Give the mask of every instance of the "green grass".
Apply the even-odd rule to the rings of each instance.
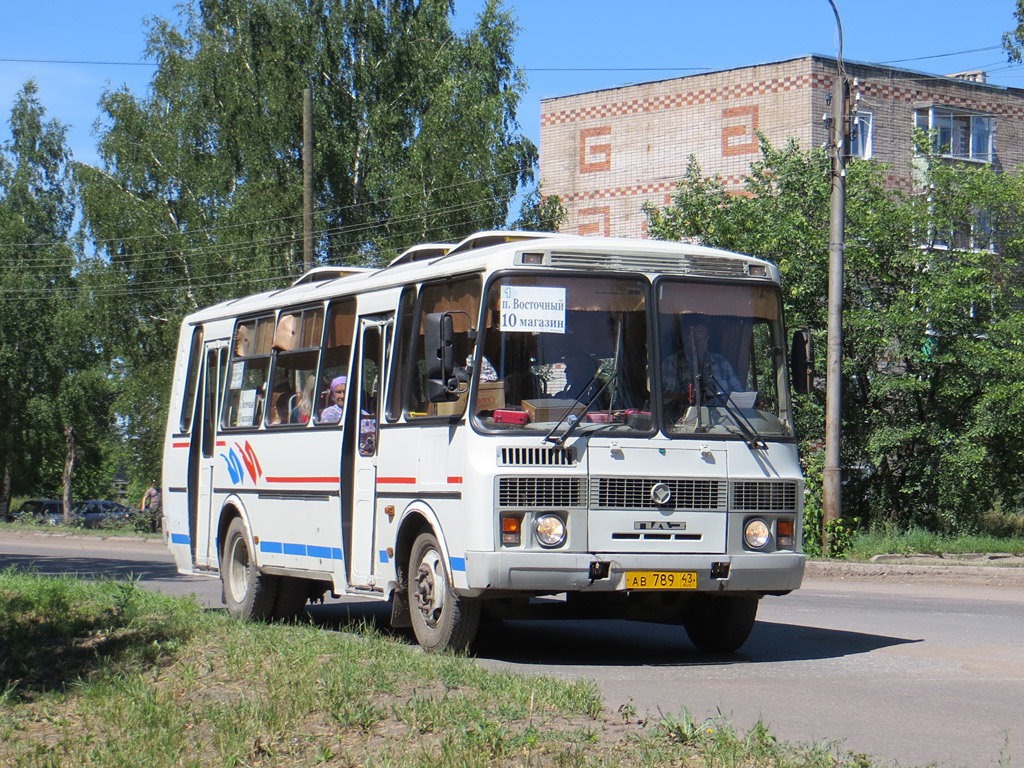
[[[818,767],[867,766],[865,759],[822,746],[795,747],[780,742],[761,725],[742,733],[723,720],[696,721],[687,713],[638,721],[634,707],[624,707],[614,716],[604,711],[595,683],[486,672],[469,657],[425,654],[407,642],[381,636],[365,626],[341,633],[309,626],[246,623],[197,607],[193,602],[146,592],[127,582],[84,583],[70,578],[48,579],[9,571],[0,572],[0,765],[16,768],[262,766],[391,766],[398,768],[665,766]]]
[[[891,528],[882,527],[856,534],[853,538],[851,549],[846,553],[849,560],[866,560],[878,554],[927,555],[950,555],[980,553],[1007,553],[1020,556],[1024,554],[1024,533],[1006,536],[1000,536],[988,534],[966,535],[955,537],[947,536],[919,529],[902,532]]]

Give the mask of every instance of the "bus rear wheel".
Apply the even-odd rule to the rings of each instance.
[[[688,636],[698,649],[705,652],[720,653],[733,652],[742,646],[751,633],[755,620],[759,602],[757,598],[719,595],[695,595],[683,623]]]
[[[244,523],[240,518],[234,518],[230,524],[225,539],[221,560],[224,601],[230,614],[240,618],[262,620],[273,617],[278,583],[276,577],[262,574],[257,567],[250,546]]]
[[[428,651],[447,650],[462,651],[466,649],[475,636],[479,627],[481,606],[479,601],[459,597],[452,588],[447,573],[442,552],[435,536],[426,531],[417,537],[412,548],[407,583],[412,626],[418,643]]]

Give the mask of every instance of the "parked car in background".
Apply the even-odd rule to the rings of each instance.
[[[131,511],[126,506],[110,500],[86,500],[75,503],[72,509],[71,525],[88,528],[104,528],[128,524]],[[39,524],[63,525],[63,501],[50,499],[27,500],[15,511],[13,519],[25,522],[35,522]]]
[[[14,519],[25,522],[31,521],[53,525],[63,523],[63,504],[62,500],[46,499],[36,499],[24,501],[14,513]]]
[[[130,511],[127,507],[114,501],[104,500],[89,500],[78,502],[73,509],[74,524],[83,526],[87,528],[98,528],[109,527],[128,523]]]

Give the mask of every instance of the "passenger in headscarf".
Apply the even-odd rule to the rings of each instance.
[[[341,421],[343,409],[344,400],[347,387],[347,376],[338,376],[332,380],[330,390],[330,400],[331,404],[322,411],[319,418],[319,423],[337,423]]]

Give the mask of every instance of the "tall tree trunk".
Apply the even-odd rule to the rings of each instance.
[[[10,507],[12,486],[10,465],[5,463],[3,472],[2,485],[0,485],[0,520],[6,520],[10,518]]]
[[[72,498],[72,477],[76,456],[76,448],[74,428],[70,425],[65,427],[64,432],[66,440],[66,456],[63,474],[63,511],[64,523],[68,526],[71,522],[71,516],[73,499]]]

